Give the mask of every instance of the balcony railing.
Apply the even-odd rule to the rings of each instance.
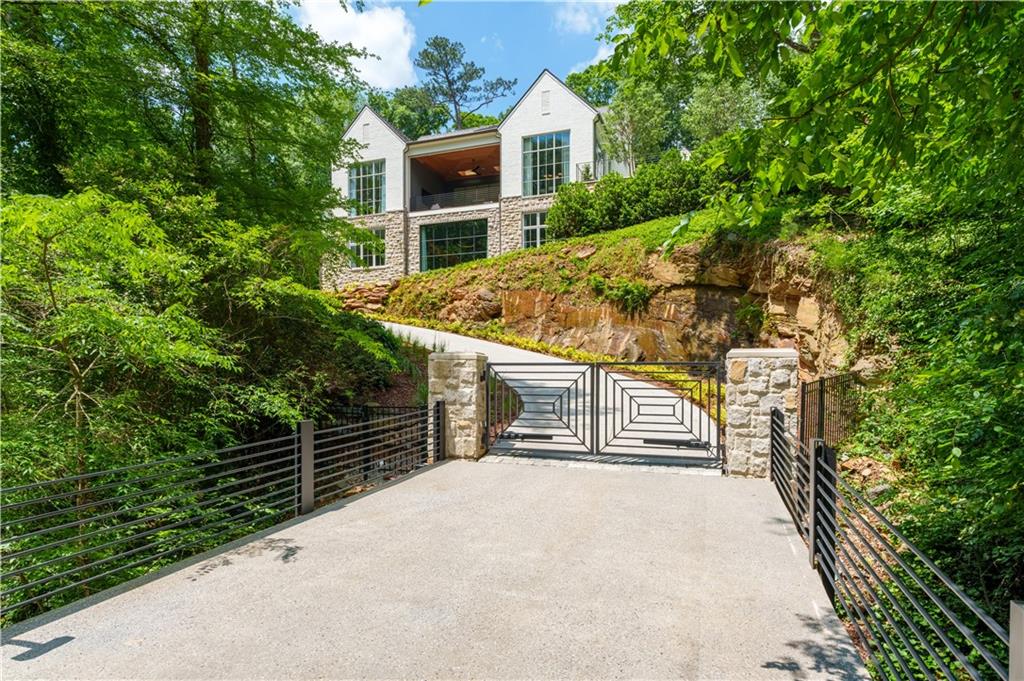
[[[459,189],[451,192],[411,197],[410,202],[410,211],[421,211],[468,206],[480,204],[498,202],[500,194],[500,186],[497,183]]]
[[[589,162],[576,163],[576,182],[591,182],[599,179],[596,165]]]

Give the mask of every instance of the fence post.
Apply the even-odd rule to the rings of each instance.
[[[809,456],[808,507],[808,541],[809,561],[812,569],[817,567],[816,539],[818,531],[817,513],[819,488],[817,472],[822,441],[814,438],[811,442]]]
[[[776,408],[786,415],[786,426],[791,429],[795,423],[797,400],[797,388],[798,352],[793,349],[749,348],[730,350],[726,356],[725,376],[726,380],[725,411],[727,422],[724,430],[726,459],[725,464],[726,474],[731,476],[768,477],[770,454],[771,408]]]
[[[1009,681],[1024,681],[1024,601],[1012,601],[1010,605],[1009,638]]]
[[[314,424],[312,420],[302,420],[300,424],[300,514],[310,513],[314,508]]]
[[[817,394],[817,426],[815,436],[823,440],[826,439],[825,432],[825,379],[823,377],[818,379]]]
[[[484,452],[486,413],[487,406],[485,400],[487,356],[479,353],[432,353],[428,359],[428,405],[441,401],[445,402],[442,425],[443,432],[444,458],[456,458],[479,459]]]
[[[434,437],[434,447],[433,462],[441,461],[445,459],[445,446],[444,417],[445,403],[443,400],[439,400],[433,405]]]

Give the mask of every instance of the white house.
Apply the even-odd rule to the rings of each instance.
[[[500,124],[409,139],[369,107],[364,107],[344,135],[362,144],[358,162],[335,170],[331,180],[344,196],[360,202],[352,218],[357,225],[374,231],[383,241],[383,249],[358,245],[358,261],[326,263],[322,275],[322,286],[335,289],[350,283],[391,281],[409,273],[439,268],[544,243],[546,235],[546,213],[559,186],[567,181],[592,181],[612,168],[622,173],[622,168],[608,159],[599,144],[601,120],[600,113],[545,69]]]

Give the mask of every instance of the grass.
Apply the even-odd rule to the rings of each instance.
[[[642,309],[643,290],[650,254],[658,252],[680,222],[680,216],[657,219],[617,230],[550,242],[536,248],[524,249],[439,270],[411,275],[402,279],[388,297],[388,313],[398,316],[425,319],[436,317],[443,308],[454,300],[454,291],[469,289],[533,290],[562,295],[577,303],[594,303],[602,299],[590,284],[593,276],[616,282],[619,289],[633,293],[615,302],[627,311]],[[685,225],[679,244],[694,241],[709,233],[718,222],[716,213],[704,211]]]

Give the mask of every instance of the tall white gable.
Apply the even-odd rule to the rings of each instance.
[[[570,176],[567,180],[574,180],[577,164],[594,162],[594,122],[597,114],[593,108],[547,70],[544,70],[500,125],[502,169],[501,192],[503,197],[522,195],[522,137],[544,133],[568,130],[570,134]]]

